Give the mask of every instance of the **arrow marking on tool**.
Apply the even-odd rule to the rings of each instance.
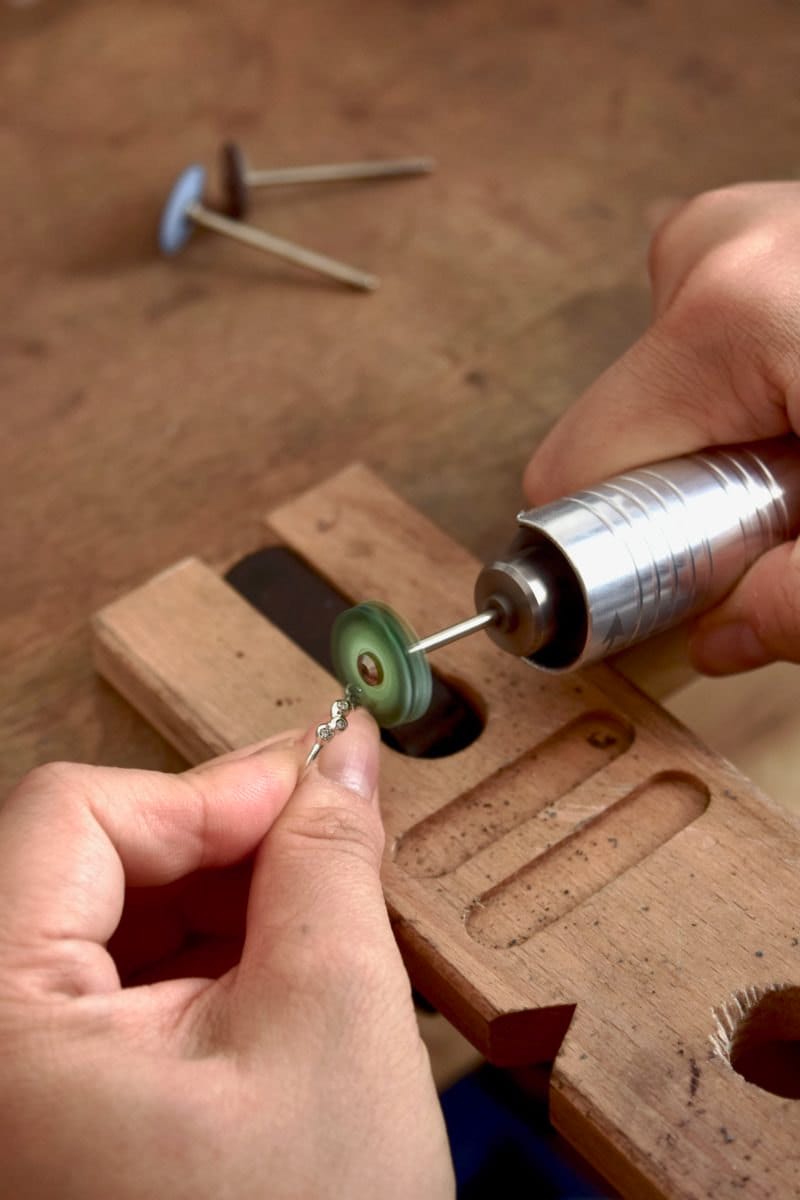
[[[616,613],[613,621],[604,639],[604,646],[610,649],[616,640],[624,636],[623,626],[618,612]]]

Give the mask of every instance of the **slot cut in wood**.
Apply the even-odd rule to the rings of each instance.
[[[478,785],[411,829],[397,843],[394,859],[410,876],[436,877],[449,873],[490,844],[558,801],[580,783],[584,783],[611,761],[627,750],[634,738],[633,727],[616,716],[606,713],[589,713],[576,719],[484,780]]]
[[[471,936],[490,947],[505,948],[520,944],[562,918],[652,853],[704,813],[711,797],[705,785],[695,777],[675,772],[666,772],[647,781],[541,853],[515,875],[503,881],[475,901],[467,914],[466,927]]]

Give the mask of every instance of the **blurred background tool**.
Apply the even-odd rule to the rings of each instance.
[[[429,173],[435,168],[435,161],[429,157],[415,157],[385,160],[371,160],[343,163],[261,169],[250,168],[239,144],[234,141],[226,141],[220,151],[222,184],[224,199],[224,211],[234,219],[242,219],[250,211],[250,188],[330,183],[405,177]]]
[[[228,236],[255,248],[358,289],[372,291],[379,285],[375,276],[266,232],[241,223],[208,208],[203,202],[206,180],[206,171],[202,166],[195,164],[189,166],[180,174],[169,195],[161,217],[158,240],[161,252],[170,257],[183,249],[194,231],[194,226],[199,225],[213,232]]]

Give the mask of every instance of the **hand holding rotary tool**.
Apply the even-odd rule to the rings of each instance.
[[[800,186],[794,182],[739,185],[700,195],[678,210],[655,236],[650,254],[654,320],[642,337],[587,390],[558,423],[531,459],[523,482],[529,503],[540,506],[593,482],[650,463],[716,446],[727,446],[800,433],[800,276],[797,269],[797,248],[800,243]],[[689,647],[695,667],[705,673],[719,675],[760,667],[774,660],[800,661],[800,560],[792,538],[796,528],[779,544],[757,556],[738,581],[691,626]]]
[[[6,899],[3,1039],[5,1136],[0,1151],[0,1174],[15,1195],[61,1195],[71,1179],[85,1196],[176,1192],[191,1178],[198,1200],[224,1189],[286,1195],[325,1189],[338,1171],[351,1198],[381,1194],[453,1196],[445,1131],[380,888],[382,832],[377,796],[378,753],[370,723],[363,721],[300,782],[295,741],[236,751],[183,777],[62,764],[29,775],[0,812],[0,875]],[[659,572],[679,543],[659,541],[646,471],[628,500],[629,483],[591,487],[597,479],[635,475],[643,463],[670,461],[655,473],[666,498],[674,485],[693,498],[691,514],[676,524],[706,571],[708,610],[695,626],[694,655],[702,668],[722,672],[800,655],[800,592],[793,544],[771,540],[792,527],[794,467],[771,439],[800,431],[797,384],[800,337],[800,183],[731,189],[692,201],[657,239],[653,259],[656,323],[580,400],[536,453],[525,481],[532,510],[520,523],[521,543],[499,561],[510,566],[522,554],[531,621],[520,652],[537,654],[559,645],[571,572],[592,587],[586,638],[571,653],[621,645],[598,581],[605,554],[586,566],[585,547],[609,546],[609,577],[619,568],[618,546],[631,546],[643,591],[625,595],[618,622],[627,638],[630,614],[659,615],[662,594],[685,599],[687,574]],[[366,605],[336,635],[342,677],[350,676],[386,725],[421,706],[428,677],[425,648],[393,613]],[[496,579],[489,567],[487,610],[465,624],[516,637],[503,596],[510,569]],[[580,520],[611,512],[616,535],[588,533],[585,546],[558,522],[583,490],[593,495]],[[121,917],[125,879],[146,902],[108,939]],[[759,451],[685,458],[695,450],[759,440]],[[561,540],[554,570],[533,550],[554,532]],[[331,737],[346,718],[339,705],[325,728]],[[186,1151],[164,1158],[165,1137]],[[239,872],[258,851],[251,882]],[[47,1021],[47,1055],[41,1055],[41,1020]],[[558,554],[570,551],[565,585]],[[765,528],[759,557],[749,555]],[[718,590],[721,571],[732,590]]]
[[[429,651],[484,629],[500,647],[548,670],[563,671],[598,660],[698,614],[689,645],[697,668],[716,675],[758,666],[778,658],[800,660],[800,577],[793,539],[800,530],[799,358],[791,332],[800,314],[800,287],[788,257],[765,252],[764,229],[770,229],[770,246],[798,243],[800,222],[796,184],[758,184],[730,188],[700,196],[678,211],[655,238],[650,261],[656,319],[642,338],[587,391],[546,438],[527,467],[524,490],[536,506],[518,515],[519,531],[508,552],[480,572],[475,589],[476,616],[420,640],[386,607],[364,604],[340,617],[332,641],[339,677],[385,726],[420,717],[427,706],[431,681],[420,664]]]
[[[364,603],[344,612],[334,625],[332,647],[337,676],[346,686],[348,699],[365,705],[382,725],[391,726],[421,717],[427,709],[432,689],[426,653],[483,630],[504,650],[554,672],[589,664],[664,630],[720,601],[760,556],[786,543],[800,528],[800,441],[789,436],[743,447],[712,450],[631,471],[562,499],[518,515],[519,531],[508,552],[479,573],[475,589],[477,615],[418,641],[399,616],[379,603]]]

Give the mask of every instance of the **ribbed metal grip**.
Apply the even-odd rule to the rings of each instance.
[[[535,642],[520,650],[518,631],[514,652],[527,654],[539,665],[558,671],[596,660],[665,629],[717,602],[763,552],[795,535],[800,527],[800,443],[794,437],[707,451],[632,471],[553,503],[518,515],[520,534],[507,559],[487,567],[475,593],[482,608],[491,598],[505,600],[509,609],[520,604],[520,576],[532,596],[538,587]],[[510,641],[523,624],[511,619],[491,633],[501,645]],[[502,582],[504,574],[513,579],[513,602]],[[528,638],[532,621],[527,611]]]

